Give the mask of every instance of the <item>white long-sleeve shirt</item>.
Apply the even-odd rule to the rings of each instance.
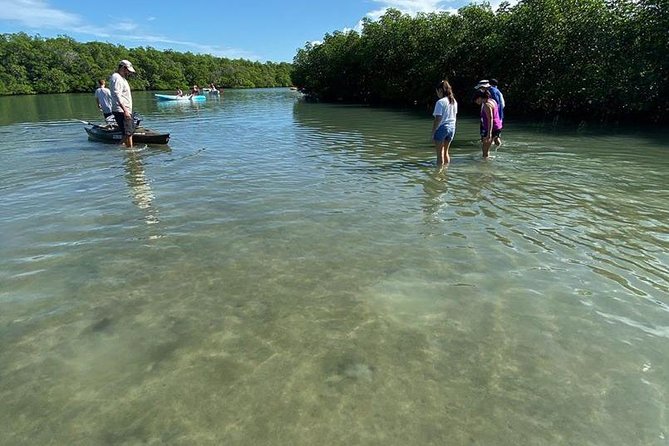
[[[110,78],[110,88],[112,99],[112,110],[115,112],[124,113],[124,107],[132,114],[132,98],[130,86],[125,78],[115,71]]]

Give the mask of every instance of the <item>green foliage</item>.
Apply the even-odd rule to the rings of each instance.
[[[434,83],[445,78],[451,82],[461,103],[467,105],[474,84],[480,79],[493,77],[499,79],[511,114],[531,113],[562,114],[582,118],[617,119],[625,116],[666,121],[668,114],[669,54],[667,47],[667,31],[669,27],[669,3],[665,0],[521,0],[515,7],[503,2],[495,12],[488,3],[467,5],[456,14],[443,13],[421,14],[414,17],[390,9],[378,21],[364,20],[361,32],[327,34],[321,44],[309,44],[299,50],[293,61],[293,83],[308,93],[323,100],[402,104],[434,102]]]
[[[48,93],[89,92],[95,88],[98,79],[108,79],[121,59],[130,59],[138,72],[130,81],[134,90],[173,90],[177,88],[186,89],[195,84],[205,86],[211,83],[226,88],[282,87],[291,85],[292,64],[286,63],[263,63],[214,57],[210,55],[198,55],[190,53],[181,53],[170,50],[160,51],[150,47],[130,49],[101,42],[79,43],[66,36],[48,39],[38,36],[32,37],[24,33],[0,34],[0,57],[3,62],[0,66],[0,95]]]

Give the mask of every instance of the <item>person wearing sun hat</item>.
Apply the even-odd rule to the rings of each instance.
[[[496,102],[500,122],[503,127],[503,122],[504,116],[503,112],[505,105],[504,99],[501,91],[497,88],[498,82],[496,79],[484,79],[479,81],[475,88],[476,91],[489,92],[491,99]],[[495,145],[499,146],[501,143],[501,132],[495,136],[493,140]],[[481,128],[483,129],[483,125]]]
[[[125,146],[129,148],[133,146],[132,134],[134,133],[135,127],[132,115],[132,96],[130,87],[127,80],[128,77],[136,72],[131,62],[124,59],[119,62],[117,70],[112,75],[110,79],[110,87],[112,99],[112,110],[116,121],[122,133]]]
[[[474,88],[475,94],[475,98],[479,92],[488,92],[490,87],[490,82],[486,79],[481,79]],[[483,120],[481,120],[480,125],[480,130],[482,136],[485,131]]]
[[[486,90],[490,88],[491,86],[488,80],[487,79],[483,79],[482,81],[481,79],[475,87],[475,90]]]

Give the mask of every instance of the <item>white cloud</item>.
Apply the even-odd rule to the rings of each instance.
[[[31,28],[61,28],[66,29],[75,27],[82,24],[81,16],[66,12],[50,7],[45,1],[39,0],[0,0],[0,20],[14,21]]]
[[[132,21],[128,20],[124,20],[119,22],[115,26],[114,24],[114,28],[122,32],[130,32],[136,30],[138,27],[138,25]]]
[[[115,43],[121,40],[139,43],[141,45],[153,44],[188,51],[193,51],[234,59],[241,58],[253,60],[259,60],[258,56],[248,51],[186,41],[175,40],[165,36],[148,34],[138,34],[137,30],[142,28],[133,20],[116,18],[109,21],[110,25],[102,26],[97,26],[88,23],[79,15],[60,10],[50,6],[46,0],[0,0],[0,21],[11,21],[16,22],[25,27],[38,30],[52,30],[68,34],[88,35],[100,39],[114,39]],[[149,17],[147,21],[155,21],[156,17]]]
[[[414,16],[419,13],[446,12],[453,14],[457,13],[458,8],[452,7],[447,7],[448,4],[459,3],[463,6],[463,3],[470,3],[469,1],[463,2],[457,2],[454,0],[372,0],[382,5],[379,9],[373,10],[365,15],[372,20],[377,20],[390,8],[396,9],[403,13]],[[490,2],[492,10],[496,10],[504,0],[494,0]],[[354,28],[359,32],[362,28],[362,21]],[[507,0],[512,6],[518,3],[519,0]]]
[[[520,1],[518,0],[494,0],[489,2],[493,11],[495,11],[499,8],[500,4],[506,1],[506,2],[510,4],[510,6],[514,6]]]
[[[396,9],[404,13],[411,15],[415,15],[418,13],[441,12],[454,12],[457,10],[453,8],[445,8],[445,3],[453,3],[449,0],[373,0],[374,2],[382,5],[382,7],[376,10],[370,12],[366,15],[373,20],[377,20],[379,18],[390,8]]]
[[[376,21],[382,16],[391,8],[396,9],[403,13],[413,16],[420,13],[446,12],[450,14],[457,14],[458,8],[454,7],[446,7],[446,4],[450,4],[457,3],[463,6],[467,4],[476,2],[452,0],[371,0],[382,5],[379,9],[376,9],[366,14],[366,18]],[[494,0],[490,2],[492,10],[497,10],[500,4],[506,1],[513,7],[520,0]],[[353,28],[356,32],[361,33],[363,29],[363,20],[360,20]],[[345,32],[351,28],[344,28]]]

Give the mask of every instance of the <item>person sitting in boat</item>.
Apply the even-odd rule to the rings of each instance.
[[[216,88],[214,83],[211,83],[210,86],[210,93],[216,94],[218,92],[217,88]]]
[[[180,96],[179,97],[183,96],[183,91],[179,88],[177,88],[176,92],[176,96]]]
[[[197,85],[193,85],[193,86],[191,90],[191,96],[198,95],[199,95],[200,91]]]

